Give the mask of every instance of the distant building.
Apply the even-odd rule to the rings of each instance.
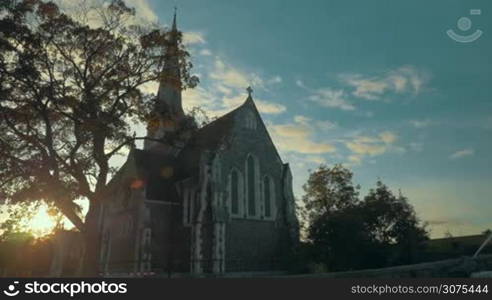
[[[478,235],[474,235],[451,237],[432,239],[428,241],[424,257],[426,261],[440,260],[443,259],[456,258],[464,256],[472,256],[485,241],[488,235],[489,234],[480,234]],[[485,246],[481,252],[481,254],[492,254],[492,244],[490,243]]]
[[[252,98],[252,90],[248,88],[248,97],[242,105],[200,129],[196,130],[190,127],[190,118],[184,114],[181,102],[181,82],[178,58],[176,54],[178,33],[175,15],[171,34],[173,43],[167,50],[164,66],[167,76],[161,80],[153,118],[148,123],[148,137],[142,150],[132,148],[126,162],[110,183],[113,192],[104,204],[101,219],[101,236],[100,269],[102,273],[113,275],[123,274],[138,275],[156,273],[190,273],[194,274],[285,270],[287,257],[298,240],[298,222],[295,215],[295,206],[292,188],[292,177],[289,165],[283,162],[270,137]]]

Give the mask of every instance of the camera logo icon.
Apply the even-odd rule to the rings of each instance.
[[[450,29],[446,32],[449,37],[457,42],[464,43],[468,43],[472,42],[476,40],[482,36],[483,32],[479,29],[472,33],[467,35],[459,34],[454,31],[454,30]],[[461,17],[457,22],[458,29],[464,33],[470,29],[472,25],[471,19],[467,17]],[[481,15],[481,9],[470,9],[470,15]]]
[[[18,290],[16,290],[16,285],[20,282],[18,281],[14,281],[14,284],[10,284],[7,289],[3,291],[4,294],[10,297],[16,296],[18,295],[20,291]]]

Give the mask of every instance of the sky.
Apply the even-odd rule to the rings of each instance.
[[[183,104],[186,110],[199,105],[211,116],[219,116],[242,104],[247,97],[246,88],[251,84],[255,101],[284,162],[290,163],[294,177],[294,193],[299,199],[303,194],[302,186],[311,171],[322,163],[330,165],[342,163],[354,172],[354,182],[361,185],[362,196],[380,179],[396,192],[401,191],[415,208],[419,217],[429,223],[432,237],[441,237],[448,233],[454,236],[480,233],[492,226],[492,55],[492,17],[492,2],[488,0],[357,0],[315,0],[299,1],[277,0],[127,0],[142,20],[170,25],[175,5],[178,10],[178,28],[184,32],[184,40],[192,56],[193,72],[199,76],[201,83],[197,88],[184,91]],[[451,30],[466,37],[481,29],[483,35],[473,42],[461,43],[450,38],[445,32]],[[472,15],[470,9],[481,9],[481,15]],[[469,30],[462,30],[467,20],[471,21]],[[151,91],[157,92],[157,84],[146,87]],[[142,126],[138,134],[146,134]]]
[[[294,191],[297,197],[302,197],[302,186],[310,172],[323,162],[329,165],[341,163],[353,170],[355,183],[362,185],[362,196],[380,179],[396,192],[400,190],[410,201],[423,221],[429,222],[432,236],[477,234],[492,226],[492,150],[492,41],[489,33],[492,29],[492,1],[440,0],[428,1],[378,0],[268,1],[132,0],[127,2],[136,8],[143,18],[166,25],[171,22],[174,6],[178,7],[178,27],[185,33],[184,37],[201,83],[196,89],[184,91],[184,107],[202,106],[211,116],[221,115],[242,103],[246,97],[245,87],[252,85],[254,98],[270,133],[284,161],[290,163],[294,176]],[[451,39],[445,32],[451,30],[466,37],[481,29],[483,35],[473,42],[461,43]],[[457,24],[461,22],[471,21],[469,30]],[[470,9],[481,9],[481,15],[471,14]]]

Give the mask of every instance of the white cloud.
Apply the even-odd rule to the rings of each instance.
[[[360,165],[362,162],[362,155],[354,155],[356,154],[348,156],[349,165]]]
[[[208,75],[209,84],[207,84],[207,90],[203,89],[196,98],[200,97],[213,98],[215,101],[208,101],[200,106],[214,115],[219,115],[231,110],[242,104],[246,99],[246,95],[245,91],[246,87],[251,86],[257,90],[266,90],[269,84],[276,84],[282,81],[281,77],[275,76],[268,80],[263,79],[259,74],[246,72],[227,63],[220,57],[216,55],[212,66],[204,73]],[[279,114],[284,112],[288,109],[283,105],[272,101],[254,97],[255,104],[261,113],[270,114]],[[184,104],[188,101],[187,96],[184,96]]]
[[[359,74],[342,75],[341,78],[343,82],[354,89],[352,93],[356,97],[368,100],[380,100],[384,94],[391,92],[400,94],[410,92],[415,94],[419,94],[429,81],[430,77],[429,73],[412,66],[404,66],[394,70],[392,70],[378,76],[369,77]]]
[[[277,75],[278,76],[275,76],[271,78],[267,81],[267,84],[278,84],[283,82],[281,81],[283,81],[281,77]]]
[[[227,96],[231,96],[234,92],[233,89],[230,88],[223,85],[219,83],[217,83],[216,85],[215,83],[216,90],[221,93]]]
[[[345,78],[345,83],[355,88],[353,95],[357,97],[366,99],[371,100],[378,99],[380,95],[384,93],[388,87],[387,82],[374,79],[364,79],[359,75],[350,75]]]
[[[206,42],[203,34],[199,32],[195,32],[192,31],[188,32],[183,32],[183,44],[187,46],[198,44],[203,44]]]
[[[183,101],[184,110],[188,110],[194,107],[201,107],[205,109],[213,108],[217,100],[215,94],[210,92],[206,89],[200,86],[198,86],[192,89],[188,89],[184,90],[182,95]]]
[[[393,144],[397,139],[397,135],[392,132],[387,131],[380,133],[379,138],[380,136],[380,140],[386,144]]]
[[[208,49],[204,49],[200,50],[199,54],[203,56],[211,56],[212,54],[212,52]]]
[[[336,123],[329,121],[318,121],[315,123],[318,128],[324,130],[330,130],[336,128],[338,125]]]
[[[430,126],[434,124],[434,122],[429,119],[424,119],[426,120],[413,120],[409,121],[412,126],[419,129],[425,128]]]
[[[324,88],[313,91],[309,98],[309,99],[317,103],[322,106],[333,108],[338,108],[342,110],[348,111],[355,110],[355,108],[346,98],[345,92],[342,90],[337,90],[329,88]]]
[[[305,158],[308,162],[311,162],[317,164],[326,164],[327,162],[325,158],[321,156],[315,155],[310,155]]]
[[[282,113],[286,111],[286,107],[283,105],[276,103],[258,99],[254,99],[259,111],[266,114],[278,114]]]
[[[394,145],[398,141],[398,136],[393,132],[388,131],[384,131],[374,136],[362,135],[358,135],[351,139],[344,142],[345,146],[352,152],[347,158],[350,164],[354,165],[358,165],[362,163],[363,158],[367,156],[372,157],[381,155],[391,151],[400,153],[405,152],[405,148]]]
[[[301,80],[296,80],[295,83],[298,87],[305,88],[306,88],[306,87],[303,81]]]
[[[126,0],[125,3],[130,7],[134,7],[136,11],[138,17],[149,22],[155,22],[159,19],[158,18],[154,11],[147,0]]]
[[[409,144],[410,148],[414,151],[417,152],[421,152],[423,149],[423,143],[415,142],[413,142]]]
[[[308,125],[309,122],[311,122],[311,118],[301,115],[297,115],[295,116],[294,117],[294,121],[297,123],[299,123],[303,125]]]
[[[294,119],[294,123],[280,124],[268,124],[269,131],[273,139],[279,150],[289,152],[295,152],[305,154],[315,154],[332,153],[336,152],[336,147],[331,144],[323,142],[317,142],[313,140],[314,130],[316,130],[307,123],[311,120],[303,116],[296,116]]]
[[[325,131],[325,130],[329,130],[333,129],[337,127],[337,124],[332,122],[328,120],[318,121],[313,120],[310,118],[306,116],[301,115],[297,115],[293,117],[295,122],[304,126],[312,127],[318,129]]]
[[[466,149],[460,150],[455,152],[448,157],[451,159],[459,159],[465,157],[474,155],[475,152],[474,149],[472,149],[468,148],[470,149]]]
[[[299,79],[294,82],[297,86],[310,92],[308,99],[322,106],[332,108],[336,108],[347,111],[355,110],[355,106],[348,101],[346,95],[345,91],[341,89],[334,89],[327,87],[317,89],[313,89],[306,86],[302,80]]]
[[[347,148],[356,154],[374,156],[384,154],[387,150],[387,146],[379,140],[374,138],[366,137],[358,137],[351,141],[346,142]]]
[[[210,72],[210,77],[218,81],[225,86],[233,88],[244,89],[249,86],[258,87],[263,87],[264,83],[263,79],[258,75],[253,73],[249,74],[232,66],[227,64],[220,58],[216,57],[213,70]]]

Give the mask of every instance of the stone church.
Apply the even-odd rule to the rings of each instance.
[[[110,182],[112,193],[103,205],[100,223],[101,233],[100,272],[108,276],[120,275],[137,276],[167,274],[219,274],[241,272],[281,271],[287,269],[289,256],[299,237],[292,186],[292,175],[288,164],[282,161],[259,113],[252,96],[252,89],[248,88],[248,95],[242,105],[201,128],[189,129],[190,117],[185,115],[182,105],[180,69],[177,55],[178,35],[175,14],[171,32],[172,42],[165,55],[164,69],[166,76],[160,82],[153,118],[149,122],[143,150],[132,147],[125,163]]]

